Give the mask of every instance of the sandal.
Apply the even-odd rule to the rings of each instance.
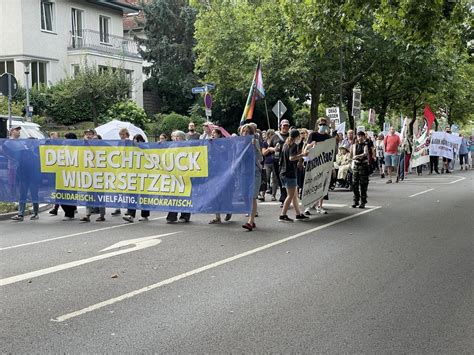
[[[216,218],[212,220],[208,223],[211,224],[221,224],[221,219]]]
[[[255,224],[244,223],[246,224],[242,225],[242,229],[243,228],[249,231],[252,231],[255,225]]]

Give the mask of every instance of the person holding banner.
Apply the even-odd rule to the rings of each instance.
[[[173,141],[184,141],[185,139],[185,133],[182,131],[177,130],[171,133],[172,142]],[[169,212],[166,218],[167,223],[169,224],[178,222],[178,212]],[[179,218],[179,222],[186,223],[190,222],[191,213],[185,212],[181,212],[181,214]]]
[[[449,169],[452,159],[446,157],[442,157],[443,165],[442,169],[441,170],[441,174],[446,173],[446,174],[450,174],[451,172]],[[445,133],[451,134],[451,130],[450,126],[447,126],[445,129]]]
[[[279,219],[280,222],[293,222],[293,219],[289,218],[287,213],[290,206],[292,203],[296,213],[296,220],[306,220],[310,218],[301,213],[299,206],[299,201],[297,191],[297,167],[298,163],[303,157],[309,155],[306,149],[298,155],[298,147],[301,142],[300,132],[296,129],[292,129],[286,141],[281,152],[280,163],[280,177],[282,184],[287,190],[287,196],[284,202]]]
[[[309,135],[308,140],[307,149],[313,148],[318,142],[322,142],[332,137],[329,133],[328,120],[324,117],[318,118],[318,130],[313,132]],[[312,206],[316,208],[316,213],[323,214],[327,214],[327,211],[323,207],[323,201],[329,199],[328,195],[326,195],[317,202],[317,206]],[[305,215],[311,215],[309,208],[305,209]],[[343,144],[347,146],[346,142]]]
[[[257,211],[257,200],[259,193],[261,182],[262,175],[261,174],[262,165],[261,164],[263,156],[259,141],[256,137],[251,141],[255,151],[255,176],[253,189],[252,210],[249,215],[248,222],[242,225],[242,229],[243,228],[251,232],[256,227],[255,223],[254,223]],[[253,125],[249,124],[244,124],[246,125],[241,126],[240,133],[241,136],[254,135],[255,137],[256,131]]]
[[[368,147],[366,141],[365,132],[359,131],[357,134],[357,142],[352,146],[351,153],[353,165],[353,203],[352,208],[358,207],[364,209],[367,202],[367,193],[369,181],[369,162],[368,158],[369,154]]]

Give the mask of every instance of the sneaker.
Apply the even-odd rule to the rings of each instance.
[[[149,218],[147,217],[141,217],[141,219],[140,217],[138,221],[144,222],[145,221],[149,221]]]
[[[277,200],[275,196],[272,196],[271,199],[271,201],[276,201]]]
[[[82,222],[90,222],[90,220],[89,216],[84,216],[86,217],[83,217],[79,220]]]
[[[304,221],[311,219],[310,218],[303,214],[298,214],[300,215],[296,215],[295,219],[297,220]]]
[[[57,209],[53,209],[49,211],[49,214],[53,215],[57,215],[58,214],[58,210]]]
[[[385,174],[382,174],[381,177],[383,180],[385,178]]]
[[[351,207],[353,208],[357,208],[359,204],[358,202],[354,202]]]
[[[306,209],[304,212],[305,215],[308,216],[312,215],[312,214],[309,209]]]
[[[75,220],[75,217],[65,217],[61,220],[64,221],[70,221]]]
[[[448,170],[446,170],[446,174],[451,174],[452,172]]]
[[[119,210],[117,210],[113,212],[110,214],[113,216],[120,216],[121,215],[121,211]]]
[[[229,213],[227,214],[226,215],[224,219],[226,221],[230,221],[230,220],[232,216],[233,215]]]
[[[317,213],[322,214],[326,214],[328,213],[325,209],[321,207],[317,207],[316,210]]]
[[[390,179],[386,181],[386,184],[388,184],[392,183],[392,180]]]
[[[16,221],[23,221],[24,219],[24,217],[20,215],[16,215],[16,216],[11,217],[11,220]]]
[[[167,218],[166,223],[169,224],[173,224],[177,223],[177,220],[168,220]]]
[[[279,217],[279,221],[282,222],[293,222],[293,219],[290,218],[286,215],[280,215]]]
[[[122,216],[123,220],[128,221],[126,222],[132,223],[134,222],[134,218],[130,216],[123,216],[123,218]]]
[[[188,223],[189,221],[189,220],[183,217],[180,217],[178,221],[182,223]]]
[[[30,219],[31,220],[38,220],[39,218],[38,214],[35,214],[31,216]]]
[[[263,196],[262,196],[258,197],[258,199],[259,201],[264,202],[265,201],[265,197]]]
[[[105,217],[101,216],[102,217],[98,217],[96,220],[96,222],[104,222],[105,221]]]
[[[463,166],[462,165],[460,170],[462,171],[463,170]]]
[[[360,209],[364,209],[365,207],[365,203],[361,203],[359,206]]]

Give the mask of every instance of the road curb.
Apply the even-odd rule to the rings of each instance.
[[[17,215],[17,210],[16,212],[4,213],[0,214],[0,221],[4,220],[8,220],[12,217],[16,215]],[[48,204],[41,204],[39,207],[39,211],[40,213],[45,211],[51,208],[52,205]],[[31,209],[29,209],[25,211],[25,215],[31,215],[33,210]]]

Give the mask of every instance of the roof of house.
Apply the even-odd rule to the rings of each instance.
[[[125,15],[124,13],[123,20],[123,27],[124,31],[128,31],[132,30],[143,29],[145,21],[145,16],[143,11],[140,11],[137,15],[137,13],[130,15]],[[138,6],[142,1],[143,0],[122,0],[133,6]],[[149,0],[145,0],[144,3],[148,3],[151,1]]]
[[[139,3],[137,1],[127,0],[87,0],[87,1],[96,5],[101,6],[107,7],[111,9],[118,10],[124,13],[124,14],[131,13],[135,13],[140,11],[140,7],[136,5]]]

